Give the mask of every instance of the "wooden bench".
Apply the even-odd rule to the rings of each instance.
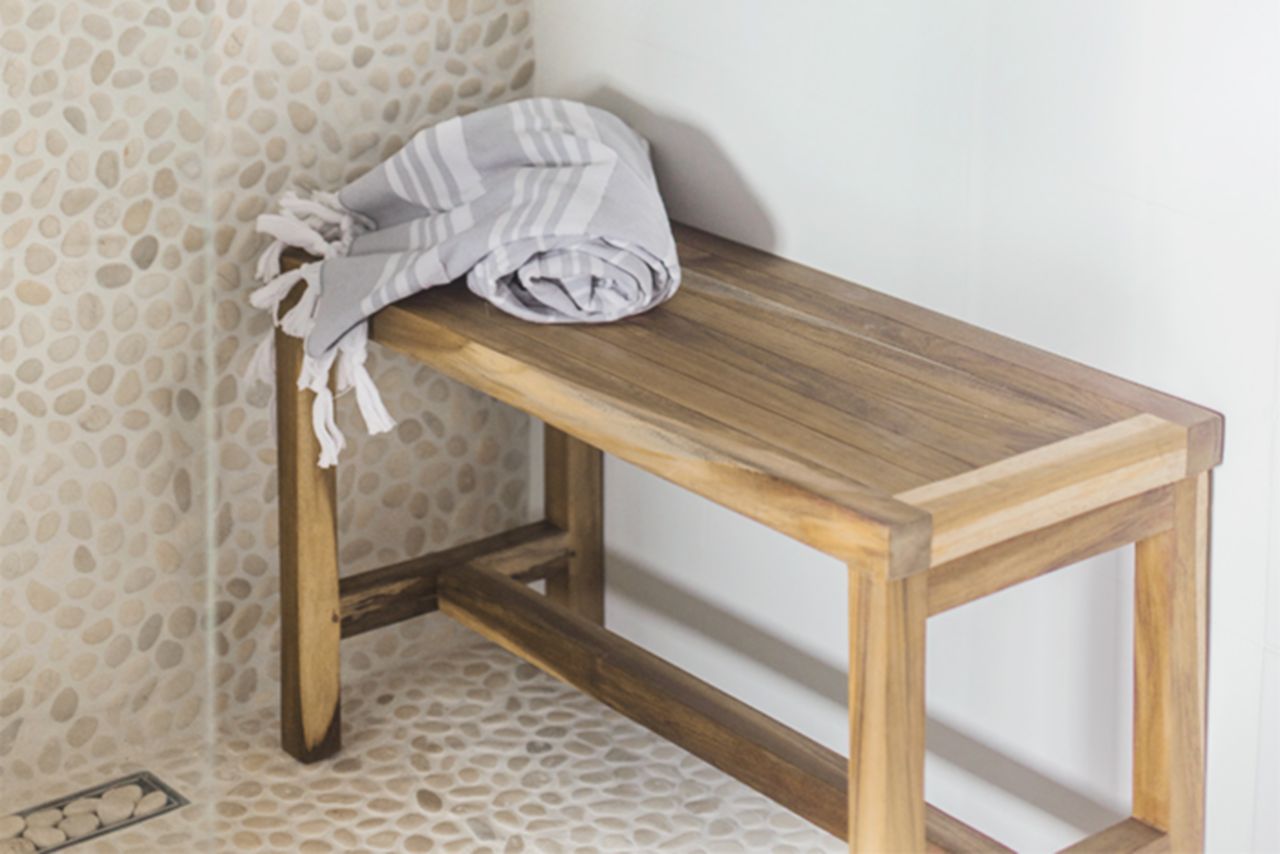
[[[304,762],[328,757],[339,748],[339,639],[437,609],[683,747],[865,852],[1007,849],[924,802],[926,621],[929,617],[1096,554],[1136,541],[1135,680],[1132,817],[1070,848],[1080,851],[1190,851],[1202,848],[1205,727],[1207,560],[1211,470],[1221,459],[1223,422],[1218,414],[842,280],[692,229],[677,227],[685,283],[673,301],[643,316],[604,326],[537,326],[505,316],[459,287],[437,289],[386,308],[372,320],[371,338],[545,421],[546,520],[443,552],[339,580],[333,471],[317,469],[308,393],[294,390],[302,351],[294,338],[278,337],[278,412],[283,650],[283,746]],[[840,559],[848,565],[851,747],[848,760],[603,629],[602,452],[608,452]],[[546,597],[522,583],[545,578]]]

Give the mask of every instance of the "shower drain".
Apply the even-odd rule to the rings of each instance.
[[[0,818],[0,854],[27,854],[59,851],[169,812],[187,804],[188,800],[149,771],[140,771]]]

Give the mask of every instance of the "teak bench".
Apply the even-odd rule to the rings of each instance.
[[[674,300],[643,316],[604,326],[538,326],[510,318],[458,287],[437,289],[383,309],[372,321],[371,338],[545,421],[546,519],[452,549],[340,580],[333,471],[317,469],[309,393],[294,390],[302,352],[296,339],[278,336],[278,426],[283,659],[282,733],[285,750],[305,762],[324,758],[339,749],[339,639],[437,609],[709,762],[864,852],[1008,850],[924,801],[925,634],[928,617],[1119,546],[1136,542],[1135,675],[1132,817],[1077,844],[1072,851],[1193,851],[1202,848],[1203,823],[1210,471],[1221,459],[1223,421],[1216,413],[842,280],[692,229],[676,227],[685,280]],[[602,452],[608,452],[838,558],[848,565],[850,759],[840,756],[603,628]],[[523,583],[545,578],[546,597]]]

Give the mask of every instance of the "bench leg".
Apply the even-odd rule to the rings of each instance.
[[[313,433],[311,417],[314,394],[295,387],[303,356],[302,342],[276,331],[279,534],[281,617],[281,710],[283,749],[305,763],[331,756],[340,748],[339,648],[341,632],[338,573],[335,468],[321,470],[317,464],[320,449]]]
[[[568,532],[572,552],[568,572],[547,581],[547,595],[584,617],[602,625],[604,620],[603,468],[603,456],[601,451],[547,424],[544,443],[546,516],[549,521]]]
[[[849,706],[851,739],[848,790],[848,842],[852,852],[921,852],[925,850],[924,758],[925,750],[925,627],[927,615],[927,589],[924,574],[897,580],[880,580],[851,566],[849,574],[850,665]]]
[[[1207,472],[1175,485],[1173,528],[1136,544],[1135,624],[1135,676],[1133,817],[1168,833],[1172,852],[1203,851],[1206,729],[1208,564],[1210,477]]]

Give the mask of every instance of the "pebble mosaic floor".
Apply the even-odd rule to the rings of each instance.
[[[69,792],[145,767],[188,798],[192,804],[72,848],[90,854],[152,854],[159,851],[242,852],[456,852],[498,854],[521,852],[836,852],[846,850],[839,841],[706,764],[492,645],[480,641],[442,656],[389,671],[344,689],[344,750],[331,761],[303,767],[278,749],[275,710],[268,709],[231,721],[219,736],[212,755],[186,744],[159,749],[152,755],[68,775],[63,782]],[[45,790],[30,802],[62,794]]]

